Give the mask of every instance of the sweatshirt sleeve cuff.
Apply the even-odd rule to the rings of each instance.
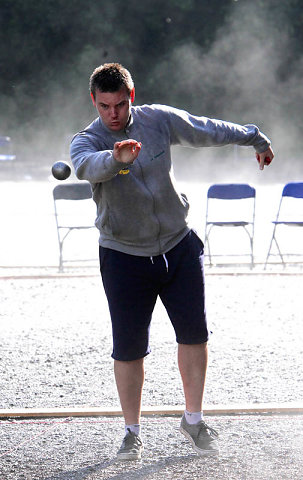
[[[121,162],[117,161],[114,157],[113,154],[111,154],[108,159],[108,166],[107,164],[108,172],[111,173],[115,174],[117,173],[122,169],[126,167],[127,167],[128,164]]]

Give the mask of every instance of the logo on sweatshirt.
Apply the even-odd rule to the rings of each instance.
[[[124,175],[128,174],[130,170],[128,169],[130,168],[125,168],[121,170],[118,172],[118,174],[123,175]]]
[[[164,149],[163,151],[162,151],[159,153],[153,156],[150,160],[151,161],[155,160],[156,159],[165,153]]]

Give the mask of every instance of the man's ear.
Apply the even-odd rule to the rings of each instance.
[[[96,103],[94,98],[93,93],[90,93],[90,94],[92,101],[93,104],[95,108],[96,107]]]
[[[131,91],[130,95],[131,103],[133,103],[135,98],[135,89],[134,87]]]

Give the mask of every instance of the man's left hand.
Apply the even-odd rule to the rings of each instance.
[[[258,162],[259,162],[259,166],[260,170],[263,170],[265,165],[269,165],[274,157],[274,155],[273,151],[271,147],[270,146],[267,150],[261,153],[256,153],[256,157]]]

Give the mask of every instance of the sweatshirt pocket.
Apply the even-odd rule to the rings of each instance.
[[[153,242],[159,234],[159,223],[152,211],[150,204],[136,204],[129,205],[124,202],[115,208],[107,207],[105,212],[100,220],[100,228],[107,237],[109,236],[118,241],[131,244],[141,242],[146,243]]]

